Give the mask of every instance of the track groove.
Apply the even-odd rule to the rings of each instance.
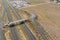
[[[10,22],[12,22],[13,21],[10,13],[8,7],[7,1],[6,0],[2,0],[4,4],[4,7],[7,13],[9,23]],[[12,40],[19,40],[19,38],[16,31],[15,27],[11,27],[10,30],[11,28]]]
[[[21,24],[22,27],[29,39],[30,40],[36,40],[34,36],[28,28],[27,28],[25,24]],[[17,13],[13,7],[13,6],[9,4],[13,11],[18,21],[19,20],[21,19],[19,14],[17,14]],[[8,3],[9,3],[9,2],[8,1]]]

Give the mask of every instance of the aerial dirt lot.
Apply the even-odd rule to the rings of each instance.
[[[27,10],[36,14],[37,15],[37,19],[36,19],[38,23],[42,26],[46,33],[46,36],[47,34],[49,39],[47,40],[60,40],[60,5],[59,4],[45,3],[45,1],[43,0],[39,1],[41,0],[31,0],[33,1],[29,0],[26,0],[27,2],[33,5],[33,4],[36,6],[25,7],[21,9],[23,9]],[[26,24],[26,25],[30,30],[36,38],[38,40],[43,40],[40,34],[39,35],[39,31],[38,33],[36,29],[34,29],[34,26],[29,22],[24,23]],[[23,30],[21,26],[20,28],[19,24],[16,28],[18,32],[19,36],[22,40],[28,40],[27,36],[26,36],[24,31]],[[7,28],[3,28],[3,30],[5,34],[6,40],[11,40],[11,33],[10,35],[11,32],[9,27],[5,27]],[[20,10],[16,10],[19,15],[23,18],[25,18],[29,16],[27,15],[23,12]],[[4,24],[6,23],[9,22],[6,14],[3,22],[2,20],[3,25]],[[17,20],[15,14],[14,16],[13,12],[11,12],[12,17],[12,18],[15,22]],[[0,11],[0,16],[1,14],[2,11]],[[0,8],[0,10],[3,10],[1,8]],[[11,11],[11,9],[9,10]],[[0,0],[0,2],[1,2],[1,1]],[[41,4],[40,5],[40,3],[41,3]],[[35,5],[35,4],[36,4],[37,5]],[[38,4],[39,4],[39,5],[38,6]]]
[[[25,8],[23,9],[28,10],[33,12],[38,15],[36,16],[38,17],[37,20],[44,29],[48,34],[49,36],[50,34],[51,39],[56,40],[60,40],[60,5],[58,4],[46,3],[48,4],[42,4],[41,6],[41,4],[37,6],[27,7],[29,8]]]

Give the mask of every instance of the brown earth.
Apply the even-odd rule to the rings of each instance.
[[[45,1],[42,1],[43,4],[40,4],[41,1],[38,0],[33,0],[32,2],[31,0],[25,0],[28,1],[29,3],[31,3],[31,4],[40,4],[40,5],[37,5],[37,6],[31,6],[31,7],[24,8],[25,10],[28,10],[35,13],[35,14],[37,14],[37,20],[38,22],[44,29],[50,37],[50,40],[60,40],[60,19],[59,18],[60,18],[60,5],[59,4],[45,3]],[[28,23],[28,24],[27,23],[26,24],[31,31],[33,33],[37,40],[40,40],[38,39],[38,36],[37,36],[38,34],[36,33],[36,30],[33,28],[33,26],[31,26],[31,24]],[[7,22],[7,18],[6,17],[3,23],[5,24]],[[27,16],[24,16],[23,14],[21,14],[23,17],[22,18],[23,18]],[[23,32],[21,32],[22,31],[22,29],[21,30],[20,29],[17,29],[20,30],[21,33],[22,34]],[[21,35],[25,39],[25,36],[23,36],[25,34]],[[16,20],[16,19],[14,18],[15,16],[12,14],[14,17],[12,18]],[[9,36],[9,31],[7,31]],[[9,39],[7,38],[7,40]],[[19,28],[19,27],[18,28]],[[9,29],[8,29],[9,30]],[[34,29],[34,30],[33,29]],[[7,34],[7,33],[6,33]],[[40,37],[39,37],[40,38]]]
[[[55,4],[47,3],[48,4],[44,4],[36,6],[25,8],[25,9],[33,12],[37,14],[38,18],[37,20],[42,26],[48,34],[49,36],[50,34],[51,39],[56,40],[60,40],[60,20],[59,22],[60,18],[60,5],[59,4]]]

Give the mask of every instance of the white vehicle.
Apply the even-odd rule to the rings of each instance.
[[[29,6],[29,4],[25,1],[13,1],[9,3],[11,4],[11,5],[16,8],[20,8],[25,6]]]

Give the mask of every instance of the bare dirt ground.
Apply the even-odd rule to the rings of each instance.
[[[28,1],[30,3],[36,5],[34,4],[40,4],[40,5],[27,7],[23,9],[25,9],[31,11],[37,14],[37,18],[38,16],[37,20],[39,23],[44,29],[50,37],[50,40],[60,40],[60,18],[59,20],[60,16],[60,5],[58,4],[47,3],[46,4],[44,0],[31,0],[33,1],[29,0],[25,0]],[[38,40],[38,36],[36,36],[37,35],[34,28],[34,31],[31,25],[32,24],[27,23],[29,24],[26,23],[29,28],[34,35],[35,35],[35,37],[37,37]],[[6,23],[7,21],[7,17],[6,17],[3,23]],[[11,39],[9,37],[7,38],[6,36],[7,40]],[[23,35],[21,36],[24,38],[25,38]],[[2,12],[1,10],[0,14]],[[14,16],[13,19],[15,19]],[[44,3],[42,4],[39,3]],[[9,36],[9,31],[8,34]],[[29,26],[30,24],[30,28]],[[19,28],[18,30],[20,30]],[[1,0],[0,1],[1,3]],[[22,15],[22,14],[21,13],[21,15]],[[25,16],[24,15],[24,17],[25,17]],[[22,35],[22,32],[21,33]],[[33,33],[33,32],[34,32],[35,33]],[[7,34],[7,33],[6,32],[6,34]],[[40,38],[40,37],[39,36],[39,38]]]
[[[59,22],[60,18],[60,5],[58,4],[54,4],[49,3],[45,4],[32,7],[25,8],[25,9],[33,12],[37,14],[38,18],[38,21],[42,26],[48,34],[49,36],[50,34],[51,39],[56,40],[60,40],[60,20]]]

